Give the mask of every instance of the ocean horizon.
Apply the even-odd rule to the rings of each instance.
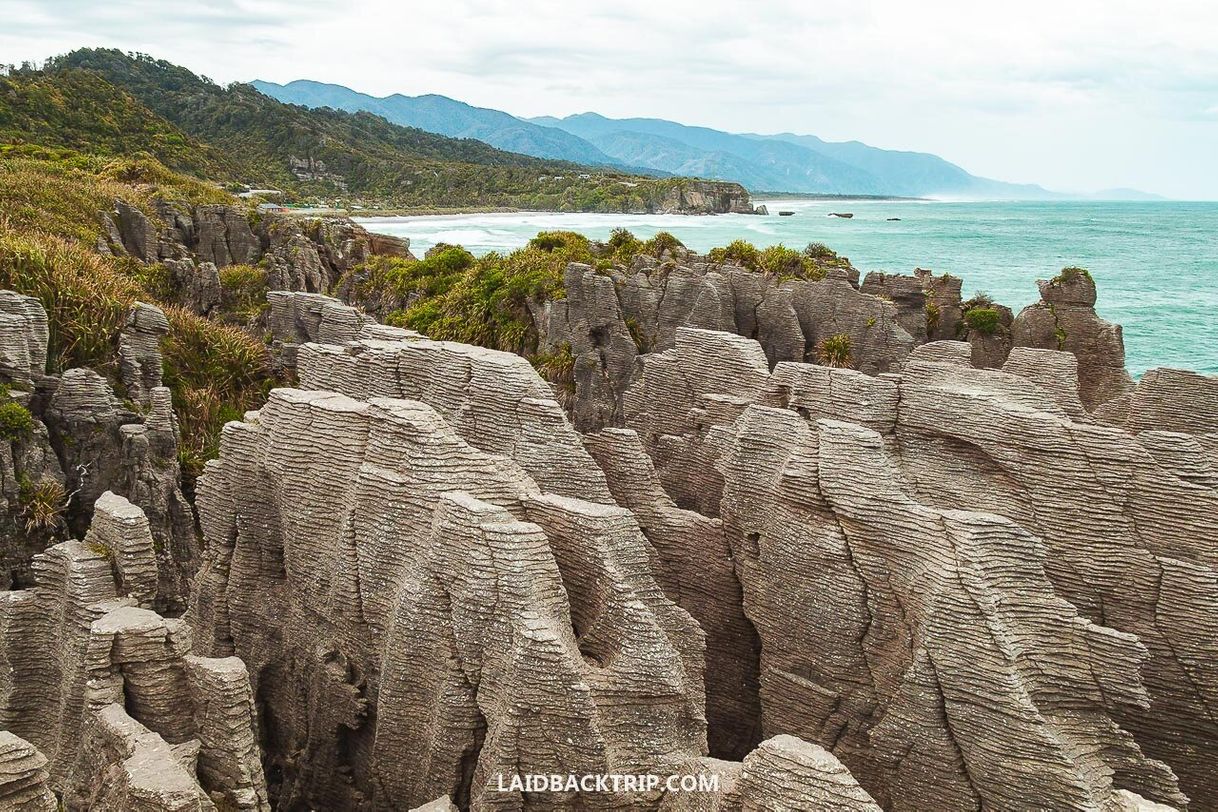
[[[1218,373],[1218,244],[1218,202],[1166,201],[1054,201],[972,202],[929,200],[821,200],[767,197],[754,200],[771,214],[702,216],[529,212],[438,215],[359,219],[371,231],[409,238],[417,255],[440,242],[462,245],[476,255],[519,248],[540,230],[566,229],[601,240],[621,226],[644,238],[666,230],[699,253],[741,238],[761,247],[780,243],[797,248],[819,241],[848,258],[862,272],[910,273],[918,267],[962,277],[965,297],[982,292],[1017,311],[1039,299],[1036,280],[1051,278],[1065,266],[1087,267],[1097,282],[1099,315],[1123,326],[1127,367],[1135,377],[1154,367],[1184,368],[1207,374]],[[833,212],[854,214],[849,219],[829,216]],[[778,210],[794,212],[790,217],[778,216]]]

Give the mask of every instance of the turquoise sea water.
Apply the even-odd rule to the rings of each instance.
[[[1128,366],[1135,376],[1155,366],[1172,366],[1218,375],[1218,203],[1136,202],[970,203],[910,201],[857,201],[757,200],[768,205],[771,216],[722,215],[709,217],[532,213],[435,216],[363,220],[371,230],[410,238],[416,254],[441,241],[463,245],[476,254],[519,248],[540,230],[569,229],[603,240],[619,225],[644,238],[665,229],[699,252],[743,237],[759,246],[781,243],[798,248],[811,241],[822,242],[849,258],[864,273],[871,270],[908,273],[917,266],[962,276],[966,296],[981,290],[1016,310],[1039,299],[1035,279],[1051,277],[1066,264],[1088,267],[1098,283],[1100,316],[1123,325]],[[851,220],[828,217],[830,211],[855,213]],[[794,217],[777,217],[778,209],[795,211]]]

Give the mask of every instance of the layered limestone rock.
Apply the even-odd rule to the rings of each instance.
[[[29,384],[36,378],[45,375],[49,334],[48,320],[45,311],[38,300],[12,291],[0,291],[0,379],[6,382],[22,382]]]
[[[1041,300],[1023,309],[1015,320],[1012,329],[1014,345],[1067,351],[1078,357],[1081,400],[1089,411],[1129,393],[1134,384],[1125,368],[1124,346],[1121,326],[1101,320],[1095,312],[1096,286],[1090,274],[1080,269],[1068,268],[1050,281],[1038,280]]]
[[[760,346],[748,352],[737,335],[681,330],[677,350],[644,357],[637,401],[647,407],[636,427],[663,484],[677,491],[708,462],[720,467],[721,512],[746,610],[759,635],[761,720],[766,733],[794,733],[832,750],[881,803],[890,808],[1050,807],[1055,808],[1129,808],[1136,797],[1174,805],[1209,804],[1213,736],[1205,709],[1214,702],[1203,663],[1213,656],[1213,565],[1201,540],[1218,536],[1209,475],[1183,478],[1143,449],[1148,444],[1183,467],[1180,445],[1095,425],[1070,385],[1079,373],[1074,354],[1022,348],[1012,353],[1005,372],[972,368],[973,347],[963,342],[935,342],[915,350],[900,375],[878,375],[782,362],[768,375]],[[667,501],[648,477],[631,476],[614,459],[615,431],[588,439],[620,501],[634,509],[647,529]],[[660,580],[682,584],[706,582],[706,568],[654,533]],[[714,562],[714,535],[704,525],[700,537],[704,558]],[[671,448],[700,448],[701,457],[672,455]],[[663,467],[676,458],[679,473],[666,480]],[[716,483],[702,476],[700,491],[713,491]],[[695,618],[713,616],[690,603]]]
[[[64,372],[44,414],[58,457],[63,462],[70,502],[67,513],[68,529],[79,538],[89,528],[95,502],[107,491],[119,493],[139,506],[150,520],[158,559],[160,584],[155,605],[158,610],[177,615],[184,611],[190,578],[198,564],[199,546],[192,509],[180,489],[180,467],[177,456],[179,433],[168,388],[157,386],[147,391],[147,410],[142,414],[134,412],[118,401],[108,383],[94,371],[78,367]]]
[[[782,735],[769,739],[744,759],[739,784],[742,810],[814,809],[866,812],[878,812],[879,806],[858,784],[840,761],[822,748],[791,736]]]
[[[750,201],[749,193],[739,183],[708,181],[685,181],[669,189],[652,207],[655,212],[666,213],[699,214],[710,214],[731,213],[752,214],[756,213]]]
[[[46,759],[35,747],[8,731],[0,730],[0,808],[14,812],[58,812],[58,801],[47,786]]]
[[[300,347],[297,371],[303,388],[338,391],[360,399],[375,396],[418,400],[434,408],[461,438],[481,451],[513,459],[544,491],[604,503],[613,502],[603,473],[587,453],[549,387],[525,359],[517,355],[459,343],[428,340],[407,331],[370,324],[358,340],[342,346],[310,343]]]
[[[132,308],[125,329],[120,333],[118,351],[121,378],[129,399],[145,408],[150,405],[153,390],[162,385],[162,356],[160,350],[160,341],[171,329],[163,311],[155,305],[138,302]]]
[[[203,315],[219,301],[219,267],[260,264],[265,269],[269,289],[318,292],[331,289],[343,275],[373,255],[409,256],[408,242],[382,235],[372,235],[346,218],[298,218],[274,212],[251,213],[243,207],[228,205],[200,205],[192,207],[167,201],[155,201],[151,214],[118,200],[113,210],[99,214],[103,232],[97,248],[112,255],[129,255],[145,263],[165,262],[182,303]]]
[[[748,404],[760,396],[770,381],[767,360],[758,343],[730,333],[682,328],[677,330],[675,348],[643,357],[639,373],[625,396],[626,424],[637,432],[654,463],[659,480],[678,506],[716,517],[723,480],[713,464],[719,452],[715,442],[723,426],[730,425]]]
[[[886,808],[1109,808],[1117,789],[1131,787],[1158,799],[1181,803],[1173,774],[1163,765],[1145,758],[1111,717],[1123,705],[1148,706],[1136,669],[1147,655],[1134,636],[1090,624],[1055,594],[1043,571],[1037,539],[1001,516],[931,509],[906,496],[880,433],[857,424],[823,419],[811,425],[793,413],[753,406],[745,415],[731,452],[726,458],[725,520],[744,560],[745,603],[762,636],[762,698],[767,730],[786,730],[827,744]],[[793,628],[792,603],[814,613]]]
[[[48,330],[48,320],[39,300],[10,291],[0,291],[0,408],[5,409],[3,435],[0,439],[0,589],[28,582],[28,566],[32,555],[42,550],[64,529],[62,515],[67,498],[64,474],[42,416],[43,405],[56,380],[46,374]]]
[[[182,306],[199,315],[207,316],[223,300],[223,288],[218,267],[212,262],[197,262],[192,258],[188,257],[180,260],[166,259],[161,262],[168,271],[175,291],[175,300]]]
[[[906,368],[901,385],[901,407],[897,438],[902,447],[902,466],[919,499],[939,506],[998,512],[1040,538],[1045,546],[1044,568],[1056,592],[1093,620],[1138,637],[1151,655],[1142,672],[1151,705],[1120,707],[1113,714],[1149,755],[1167,762],[1179,775],[1182,789],[1202,809],[1217,802],[1212,744],[1218,737],[1213,708],[1217,684],[1208,671],[1218,646],[1214,607],[1218,605],[1218,580],[1213,545],[1206,540],[1218,537],[1218,493],[1201,481],[1181,477],[1174,465],[1163,465],[1137,438],[1120,429],[1073,421],[1046,390],[1011,374],[926,363]]]
[[[1210,438],[1218,437],[1218,378],[1204,376],[1190,371],[1160,368],[1150,370],[1144,374],[1131,394],[1124,422],[1126,429],[1135,433],[1151,430],[1178,433]]]
[[[373,319],[356,308],[346,305],[334,298],[313,293],[272,290],[266,295],[270,306],[269,326],[272,337],[272,356],[277,366],[284,368],[295,368],[297,350],[301,344],[312,342],[339,344],[356,339],[364,326],[375,323]]]
[[[74,502],[82,508],[69,517],[71,529],[78,538],[87,530],[93,505],[105,490],[120,490],[125,474],[120,427],[139,422],[139,414],[118,401],[107,380],[88,368],[72,368],[63,373],[45,412],[44,418],[53,438],[67,477],[68,490],[75,494]]]
[[[769,810],[852,810],[877,812],[881,809],[834,756],[820,747],[789,735],[780,735],[767,740],[744,758],[743,763],[703,759],[688,761],[675,776],[676,787],[681,787],[683,782],[693,790],[667,792],[659,808],[663,812],[735,812]],[[713,789],[701,790],[699,782],[712,783]]]
[[[280,777],[279,804],[334,808],[418,806],[445,794],[464,804],[533,802],[496,788],[517,772],[602,773],[648,771],[704,753],[703,633],[685,611],[668,600],[651,575],[648,544],[629,510],[540,490],[541,479],[559,480],[541,459],[519,454],[539,472],[537,482],[512,458],[479,450],[444,419],[466,415],[462,427],[486,444],[495,437],[550,431],[542,447],[564,449],[561,433],[522,414],[487,407],[476,395],[492,373],[502,378],[494,390],[516,398],[509,359],[427,342],[404,341],[350,347],[326,368],[302,357],[302,377],[370,368],[361,385],[418,386],[445,408],[435,409],[417,400],[277,389],[261,411],[226,427],[220,459],[210,464],[199,485],[199,507],[211,558],[196,584],[193,622],[213,654],[239,656],[250,668],[267,736],[266,756]],[[562,805],[621,805],[625,799],[578,793]],[[557,427],[571,432],[550,400]]]
[[[36,746],[48,759],[49,783],[71,808],[172,810],[187,809],[270,809],[257,753],[254,702],[245,668],[238,660],[216,661],[190,657],[190,635],[184,621],[166,619],[143,607],[155,596],[157,576],[151,533],[139,508],[108,492],[95,505],[95,521],[84,542],[67,541],[34,558],[34,583],[28,590],[0,592],[0,727]]]
[[[720,520],[678,508],[664,490],[637,434],[633,430],[607,429],[583,438],[589,451],[606,474],[614,500],[631,510],[655,552],[652,569],[665,595],[690,613],[706,634],[706,706],[710,755],[725,759],[740,759],[760,741],[760,706],[757,687],[759,646],[755,630],[744,614],[740,584],[735,574],[733,557]]]
[[[857,273],[848,268],[830,267],[821,281],[793,279],[780,281],[736,265],[713,263],[686,251],[678,261],[639,256],[629,269],[598,270],[579,264],[568,265],[563,282],[567,298],[533,305],[531,313],[538,332],[541,352],[570,352],[573,362],[572,417],[578,429],[591,430],[628,421],[624,401],[636,356],[673,349],[679,329],[694,328],[731,332],[759,341],[770,366],[780,361],[816,359],[824,355],[824,341],[834,339],[848,347],[841,363],[873,374],[897,370],[910,350],[918,341],[902,326],[897,305],[882,296],[857,290]],[[924,282],[902,276],[918,287]]]

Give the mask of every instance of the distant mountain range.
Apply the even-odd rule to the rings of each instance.
[[[934,154],[880,149],[856,141],[829,142],[810,135],[733,133],[649,118],[612,119],[593,113],[554,118],[521,119],[499,110],[475,107],[441,95],[373,97],[340,85],[298,80],[285,85],[261,81],[251,82],[256,89],[282,102],[354,112],[369,111],[396,123],[452,137],[477,139],[498,148],[527,155],[630,170],[735,181],[755,192],[769,192],[1017,199],[1051,199],[1071,197],[1030,184],[1014,184],[976,176]],[[1146,198],[1135,190],[1112,190],[1105,198]]]

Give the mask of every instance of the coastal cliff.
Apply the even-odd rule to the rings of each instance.
[[[693,180],[682,182],[661,196],[654,206],[655,213],[706,214],[721,214],[728,213],[755,214],[747,189],[737,183]]]

